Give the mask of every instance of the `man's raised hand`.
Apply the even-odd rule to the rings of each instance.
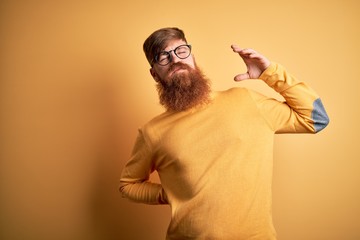
[[[254,50],[252,49],[247,48],[243,49],[236,45],[230,45],[233,50],[233,51],[239,54],[243,60],[247,67],[247,72],[245,73],[239,74],[234,77],[234,81],[239,81],[249,79],[258,79],[264,70],[266,70],[269,65],[270,65],[270,61],[265,57]]]

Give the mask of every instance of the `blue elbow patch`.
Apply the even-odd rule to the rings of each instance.
[[[329,119],[324,107],[320,98],[319,98],[315,100],[313,104],[313,109],[311,117],[314,122],[315,133],[316,132],[318,132],[325,128],[328,124],[329,123]]]

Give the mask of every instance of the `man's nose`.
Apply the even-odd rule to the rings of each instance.
[[[171,55],[170,61],[174,63],[180,62],[182,59],[181,59],[176,55],[174,51],[173,51],[170,53]]]

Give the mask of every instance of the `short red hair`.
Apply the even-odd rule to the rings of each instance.
[[[171,40],[183,40],[187,43],[184,32],[180,29],[175,27],[170,27],[172,28],[164,28],[157,30],[150,35],[145,41],[143,45],[143,49],[147,59],[151,66],[153,65],[156,56],[165,48],[167,43]]]

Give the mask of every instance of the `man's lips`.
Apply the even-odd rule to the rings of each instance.
[[[186,68],[182,67],[178,67],[174,68],[171,72],[170,70],[170,75],[172,75],[176,73],[177,72],[187,70]]]

